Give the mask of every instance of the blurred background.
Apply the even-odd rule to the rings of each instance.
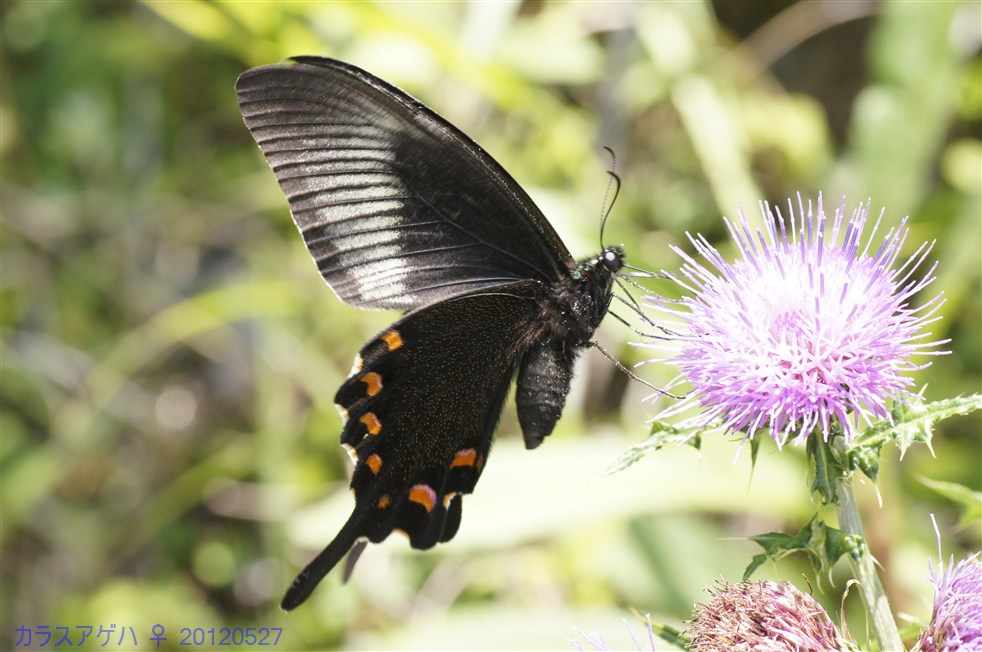
[[[937,290],[948,296],[932,335],[951,339],[951,352],[915,378],[930,400],[980,391],[980,253],[982,249],[982,67],[978,2],[770,2],[215,3],[211,2],[4,2],[0,8],[0,209],[2,213],[2,377],[0,431],[1,648],[12,649],[18,626],[132,626],[144,650],[152,625],[163,624],[174,649],[183,627],[283,627],[279,649],[571,649],[576,627],[601,634],[612,647],[633,647],[621,618],[641,630],[632,610],[678,627],[717,578],[737,581],[757,548],[745,537],[770,530],[797,531],[812,515],[802,450],[764,445],[755,467],[733,439],[706,436],[701,453],[689,447],[662,450],[614,477],[596,478],[624,449],[646,437],[646,421],[661,408],[594,350],[583,355],[562,422],[544,447],[526,453],[509,399],[488,466],[452,543],[416,552],[398,535],[367,550],[347,586],[333,573],[302,608],[285,615],[276,605],[295,573],[334,536],[352,507],[333,396],[360,345],[396,316],[344,307],[321,281],[290,219],[287,204],[239,116],[232,85],[244,69],[300,54],[332,56],[352,62],[409,91],[482,144],[534,197],[577,258],[596,253],[610,158],[601,146],[613,147],[624,186],[605,230],[606,243],[626,243],[630,262],[653,270],[679,266],[668,244],[689,248],[684,233],[700,232],[732,258],[721,218],[764,199],[782,206],[795,193],[853,205],[869,197],[890,223],[911,215],[907,253],[936,238]],[[982,485],[979,415],[944,421],[930,450],[885,448],[879,485],[864,485],[859,498],[895,612],[915,621],[928,619],[934,589],[926,579],[938,546],[929,514],[937,515],[943,554],[959,558],[981,547],[977,497]],[[848,574],[837,566],[831,577],[815,577],[801,558],[763,565],[755,577],[791,580],[837,615]],[[597,338],[628,364],[645,359],[627,329],[608,319]],[[851,633],[864,641],[867,627],[854,595],[845,600]],[[673,372],[656,364],[644,368],[647,380],[663,386]],[[974,518],[958,505],[976,501]]]

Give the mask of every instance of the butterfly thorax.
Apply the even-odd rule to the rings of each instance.
[[[589,345],[593,334],[608,311],[612,295],[611,291],[614,275],[622,268],[624,256],[622,250],[616,247],[609,247],[599,255],[579,261],[566,278],[552,286],[548,295],[541,304],[541,321],[549,331],[544,338],[563,342],[566,347],[579,348]]]
[[[612,296],[611,290],[614,277],[623,265],[624,253],[619,247],[609,247],[599,255],[579,262],[571,275],[580,287],[574,295],[580,299],[574,303],[578,315],[582,315],[580,325],[584,331],[589,331],[585,341],[577,343],[582,346],[589,344],[589,338],[599,325],[607,313]]]

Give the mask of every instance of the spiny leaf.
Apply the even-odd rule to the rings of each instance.
[[[767,532],[750,538],[764,549],[764,553],[756,555],[746,569],[743,576],[744,581],[748,581],[752,574],[762,563],[768,559],[775,561],[789,554],[800,551],[809,554],[809,542],[811,538],[811,521],[798,534],[788,534],[780,532]]]
[[[682,632],[672,627],[658,623],[651,623],[652,632],[661,639],[681,649],[686,649],[691,642],[684,636]]]
[[[690,642],[681,631],[676,628],[657,622],[652,621],[650,614],[643,614],[633,606],[629,611],[637,618],[649,629],[651,633],[666,641],[679,649],[687,649]],[[624,622],[630,627],[626,619]]]
[[[824,504],[836,504],[838,500],[836,488],[836,481],[848,475],[848,471],[835,455],[830,444],[817,437],[809,437],[806,446],[806,451],[809,459],[813,460],[814,468],[814,477],[811,487],[811,491],[818,494]]]
[[[701,443],[701,439],[697,431],[680,429],[663,422],[657,421],[652,424],[650,437],[630,447],[615,460],[600,476],[606,476],[623,470],[641,459],[647,454],[658,450],[668,444],[688,443],[698,449]]]
[[[751,464],[752,468],[755,468],[760,446],[761,439],[757,437],[751,437],[749,440],[750,445],[751,457]]]
[[[795,552],[801,552],[807,555],[816,571],[825,574],[830,574],[832,567],[841,556],[848,555],[855,560],[859,559],[865,544],[862,538],[827,525],[816,516],[796,534],[787,534],[779,532],[772,532],[750,537],[764,549],[764,553],[755,556],[744,572],[743,580],[748,580],[752,574],[766,559],[776,560]]]
[[[858,452],[849,456],[868,460],[874,450],[877,456],[883,443],[893,440],[901,452],[901,458],[912,444],[920,442],[930,447],[934,424],[951,416],[967,414],[982,408],[982,393],[968,396],[945,399],[927,403],[917,397],[904,401],[894,401],[890,418],[877,421],[855,438],[850,449],[869,449],[868,451]]]
[[[878,476],[879,466],[879,458],[883,443],[871,445],[851,447],[847,453],[849,470],[859,469],[868,477],[875,482]]]
[[[754,556],[744,572],[742,579],[743,581],[747,581],[760,566],[768,560],[769,556],[765,553],[761,553]]]

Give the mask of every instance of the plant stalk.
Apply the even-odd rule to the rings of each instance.
[[[874,636],[879,645],[879,649],[885,652],[899,652],[905,650],[889,605],[885,591],[878,577],[870,550],[866,540],[861,518],[850,478],[839,478],[837,482],[838,503],[835,507],[840,529],[847,533],[862,537],[863,543],[858,560],[848,557],[853,573],[860,586],[860,593],[871,621]]]

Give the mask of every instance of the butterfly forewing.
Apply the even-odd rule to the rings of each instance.
[[[561,240],[518,184],[476,144],[444,120],[401,91],[352,66],[328,59],[298,58],[291,63],[255,68],[243,74],[237,82],[237,94],[244,119],[270,164],[290,204],[293,217],[324,278],[343,301],[359,307],[409,309],[474,289],[530,278],[553,281],[568,273],[572,260]]]

